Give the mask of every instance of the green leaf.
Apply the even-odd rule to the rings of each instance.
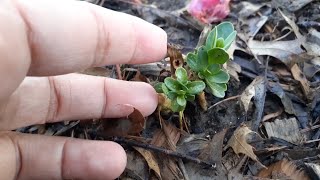
[[[221,37],[225,40],[234,30],[234,27],[232,23],[228,22],[224,22],[220,24],[215,27],[216,29],[217,27],[217,39]]]
[[[179,90],[175,92],[177,93],[177,94],[181,96],[181,95],[185,95],[186,93],[187,92],[183,90]]]
[[[229,61],[229,56],[227,52],[223,49],[219,48],[214,48],[208,51],[208,55],[209,63],[212,64],[222,64],[226,62],[228,59]]]
[[[181,106],[186,106],[186,98],[185,100],[184,96],[178,96],[177,99],[177,103]]]
[[[189,101],[194,101],[195,99],[195,95],[186,94],[186,100]]]
[[[192,70],[196,72],[200,71],[200,70],[197,63],[197,55],[193,53],[189,53],[187,54],[187,58],[186,60],[188,65]]]
[[[221,36],[218,40],[217,38],[216,46],[214,47],[220,48],[224,48],[224,40]]]
[[[167,87],[172,91],[176,91],[180,89],[180,85],[178,81],[170,77],[166,77],[168,78],[165,78],[164,82]]]
[[[189,94],[198,94],[204,90],[205,88],[205,83],[202,81],[193,81],[189,83],[188,82],[187,86],[189,90],[186,92]]]
[[[156,83],[154,86],[154,90],[155,89],[157,93],[164,93],[162,87],[163,83],[162,82],[158,82],[160,83]]]
[[[234,40],[235,40],[237,32],[235,31],[233,31],[224,41],[224,45],[223,49],[228,50]]]
[[[215,74],[219,72],[221,68],[219,64],[212,64],[208,66],[207,70],[211,76],[212,75]]]
[[[164,94],[168,95],[169,91],[169,90],[165,84],[163,82],[162,84],[162,90]]]
[[[183,67],[178,67],[175,72],[175,74],[177,78],[178,81],[183,84],[186,84],[188,79],[187,72]]]
[[[205,46],[207,50],[208,50],[216,46],[217,32],[217,28],[212,29],[211,31],[208,35],[206,40],[206,44]]]
[[[198,58],[197,65],[199,69],[199,71],[201,71],[207,68],[208,64],[208,54],[206,49],[203,46],[199,48],[198,51]]]
[[[177,99],[177,95],[178,96],[176,92],[171,91],[166,94],[169,99],[174,100],[176,97]]]
[[[213,75],[206,77],[207,80],[214,83],[226,83],[228,82],[230,77],[229,78],[229,74],[222,70],[219,71],[219,72]]]
[[[184,110],[185,108],[185,106],[180,106],[177,101],[177,99],[174,99],[171,104],[172,111],[175,112],[179,112]]]
[[[227,89],[227,85],[225,84],[220,84],[211,82],[207,80],[206,79],[206,83],[208,86],[210,91],[213,95],[217,97],[222,98],[225,96],[225,92]]]

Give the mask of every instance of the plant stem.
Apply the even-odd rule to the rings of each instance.
[[[183,111],[179,111],[179,117],[180,129],[183,130]]]

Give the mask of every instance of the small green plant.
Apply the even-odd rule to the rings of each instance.
[[[164,93],[167,98],[171,100],[171,110],[175,112],[179,112],[180,118],[180,127],[181,125],[182,115],[188,101],[194,101],[196,95],[199,95],[206,88],[215,96],[221,98],[225,96],[225,92],[227,89],[227,83],[229,80],[229,75],[221,66],[229,60],[229,56],[227,51],[236,37],[236,32],[232,24],[227,21],[216,26],[208,35],[204,45],[187,54],[186,62],[190,70],[188,72],[182,67],[178,67],[175,72],[175,77],[177,78],[169,77],[165,78],[164,83],[157,84],[155,88],[158,93]],[[188,73],[191,74],[196,75],[192,80],[188,78]]]
[[[188,53],[187,58],[187,63],[190,68],[195,72],[200,79],[204,80],[210,92],[215,96],[221,98],[225,96],[225,91],[228,89],[226,84],[229,80],[229,74],[223,70],[222,66],[225,62],[229,60],[229,56],[227,52],[226,52],[231,45],[234,40],[236,36],[236,32],[232,24],[228,22],[220,24],[213,29],[209,34],[207,38],[204,46],[202,46],[194,52]]]
[[[182,67],[178,67],[175,72],[176,78],[176,79],[169,77],[165,78],[164,83],[162,83],[158,84],[158,86],[157,91],[163,93],[171,100],[172,110],[175,112],[179,112],[184,110],[186,106],[187,101],[194,101],[195,99],[195,95],[199,94],[201,92],[205,89],[205,83],[202,81],[189,81],[188,78],[187,71]]]

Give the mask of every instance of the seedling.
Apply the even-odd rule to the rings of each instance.
[[[196,95],[199,95],[206,88],[215,96],[221,98],[225,96],[225,92],[227,89],[227,83],[229,80],[229,74],[221,66],[229,60],[229,56],[227,51],[236,37],[236,32],[232,24],[227,21],[216,26],[208,35],[205,44],[193,52],[188,53],[187,56],[186,61],[190,71],[187,72],[183,67],[178,67],[175,72],[175,77],[177,78],[169,77],[165,78],[164,83],[160,83],[155,86],[158,93],[164,93],[171,101],[171,110],[174,112],[179,112],[180,128],[182,128],[182,118],[184,110],[188,101],[194,101]],[[197,75],[192,80],[188,78],[188,74]]]

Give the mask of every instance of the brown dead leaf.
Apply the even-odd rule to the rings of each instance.
[[[304,74],[302,72],[297,64],[296,64],[291,67],[291,72],[295,80],[299,81],[301,87],[304,94],[306,98],[310,100],[312,99],[312,95],[310,87],[309,82],[306,78]]]
[[[260,164],[263,167],[265,167],[257,158],[253,151],[253,147],[249,144],[247,142],[247,136],[251,133],[255,133],[255,132],[249,129],[246,125],[242,124],[241,126],[236,129],[233,135],[228,142],[227,146],[225,148],[231,147],[234,151],[237,154],[241,153],[248,156],[249,157],[253,160]]]
[[[158,178],[161,180],[162,179],[161,177],[160,168],[158,164],[157,160],[151,152],[145,149],[137,147],[132,147],[135,149],[143,156],[147,163],[149,168],[153,170]]]
[[[279,161],[267,167],[269,168],[265,169],[264,169],[259,172],[257,176],[263,178],[282,179],[301,180],[309,180],[310,178],[306,175],[304,171],[299,170],[297,166],[293,163],[285,159],[280,161]]]
[[[176,145],[180,138],[181,134],[180,130],[171,124],[171,123],[167,122],[159,115],[162,126],[162,129],[158,130],[155,134],[151,142],[151,144],[168,149],[176,151]],[[160,169],[161,169],[162,178],[165,180],[168,179],[183,179],[183,176],[181,171],[178,166],[176,160],[162,154],[159,154],[159,158],[163,161],[159,162],[161,163]]]
[[[175,69],[179,68],[177,67],[182,67],[184,63],[184,60],[182,54],[175,45],[171,44],[168,44],[168,48],[167,51],[169,58],[170,56],[170,61],[171,73],[173,77],[175,73]]]
[[[137,69],[136,75],[134,76],[135,77],[130,80],[133,81],[138,81],[143,82],[150,83],[150,81],[146,76],[142,75],[140,71],[138,70]]]
[[[112,136],[119,136],[136,135],[140,133],[144,128],[145,123],[145,119],[142,114],[139,110],[133,107],[133,112],[127,117],[129,118],[113,119],[109,119],[105,121],[103,121],[104,133],[105,135]],[[126,105],[124,106],[128,106],[130,105]]]
[[[241,95],[240,97],[240,101],[245,110],[245,112],[247,112],[249,108],[249,105],[251,101],[252,97],[254,97],[256,92],[255,87],[258,84],[262,82],[260,81],[264,80],[259,76],[253,80],[250,84],[244,91]]]

